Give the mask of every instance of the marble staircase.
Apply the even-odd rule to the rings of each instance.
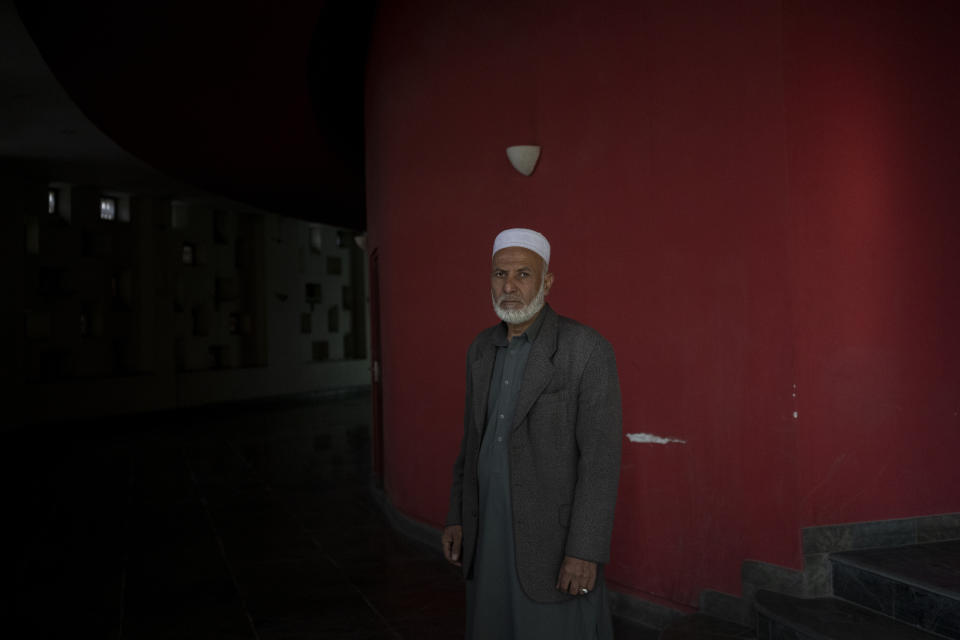
[[[955,538],[955,515],[942,517],[813,528],[804,531],[805,571],[799,572],[752,561],[744,563],[744,595],[743,599],[712,593],[702,600],[701,613],[677,619],[661,632],[660,640],[925,640],[960,639],[960,539]]]
[[[760,639],[793,640],[844,640],[851,639],[902,640],[943,638],[960,639],[960,539],[901,546],[832,553],[829,558],[832,568],[833,597],[802,598],[765,590],[757,591],[755,603],[758,619],[758,635]]]

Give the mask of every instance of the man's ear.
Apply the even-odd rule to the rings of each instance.
[[[554,280],[554,274],[548,272],[544,278],[544,295],[548,294],[553,284]]]

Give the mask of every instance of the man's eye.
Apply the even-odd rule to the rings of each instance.
[[[522,272],[519,274],[521,278],[526,278],[530,275],[529,274],[525,272]]]

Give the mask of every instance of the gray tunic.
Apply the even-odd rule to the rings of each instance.
[[[488,394],[486,423],[478,460],[479,499],[480,509],[476,556],[472,577],[467,580],[467,640],[530,640],[613,640],[605,585],[600,571],[595,589],[587,596],[580,596],[561,603],[539,603],[530,599],[523,590],[517,576],[510,488],[510,426],[527,359],[540,328],[544,313],[522,336],[507,341],[505,324],[495,340],[496,356]]]

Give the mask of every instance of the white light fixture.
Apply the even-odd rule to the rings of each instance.
[[[506,152],[511,165],[520,173],[526,176],[530,176],[534,171],[541,152],[541,147],[538,145],[514,145],[506,148]]]

